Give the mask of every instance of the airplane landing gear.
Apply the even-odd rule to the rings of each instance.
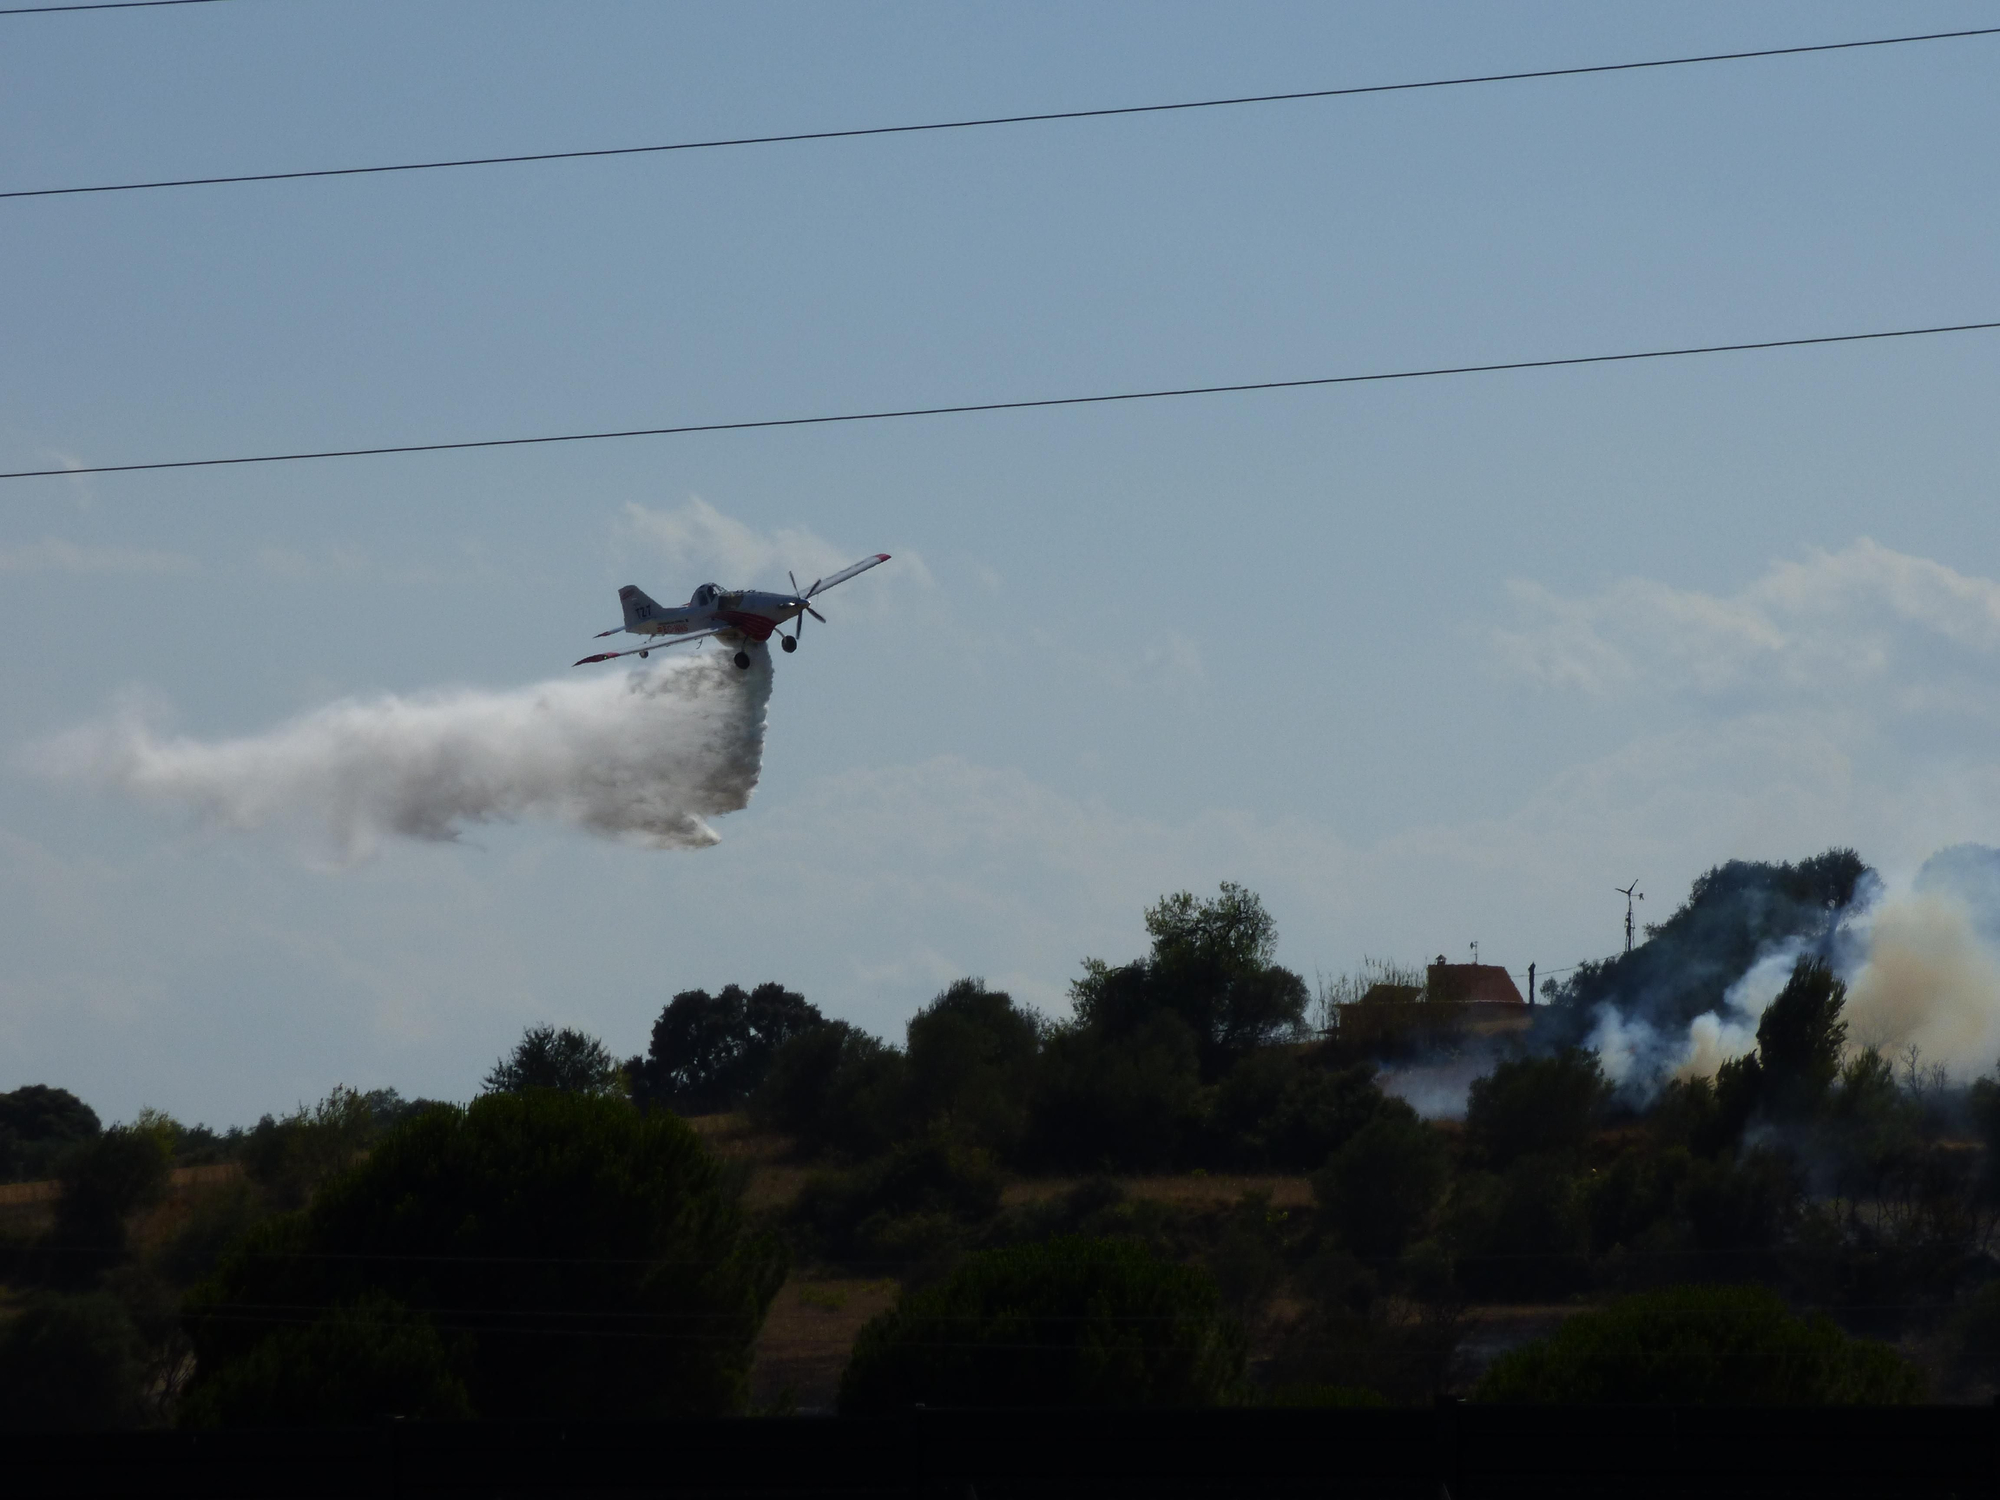
[[[649,655],[649,650],[642,649],[638,653],[640,659],[645,660]]]
[[[782,648],[787,653],[794,652],[797,648],[797,639],[793,636],[781,636]]]
[[[733,658],[735,666],[740,669],[747,670],[751,664],[751,660],[747,652],[738,651]]]

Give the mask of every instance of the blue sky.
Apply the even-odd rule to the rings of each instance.
[[[1634,875],[1661,916],[1699,871],[1728,857],[1795,858],[1841,842],[1895,871],[1959,840],[2000,841],[1993,690],[2000,675],[2000,335],[1891,344],[867,426],[11,483],[0,494],[0,1088],[46,1080],[121,1118],[143,1103],[226,1124],[350,1083],[460,1098],[528,1022],[579,1024],[631,1052],[676,989],[776,978],[885,1035],[953,976],[976,972],[1055,1012],[1082,958],[1139,952],[1141,909],[1163,891],[1238,879],[1263,893],[1303,973],[1446,951],[1548,969],[1613,948]],[[1000,130],[358,179],[0,203],[0,453],[5,469],[708,421],[1365,371],[1993,319],[2000,38],[1643,73]],[[2000,24],[1993,4],[818,5],[236,0],[228,4],[0,20],[0,185],[19,187],[623,144],[1383,82]],[[829,598],[830,626],[777,666],[760,789],[707,850],[639,850],[539,817],[330,860],[303,816],[247,830],[47,770],[50,741],[135,710],[195,740],[257,736],[340,699],[520,688],[567,674],[630,581],[672,600],[701,580],[780,585],[786,563],[884,550],[897,560]]]

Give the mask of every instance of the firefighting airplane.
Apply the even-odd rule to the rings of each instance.
[[[643,659],[653,650],[716,636],[725,646],[735,646],[734,666],[748,670],[752,661],[746,646],[765,642],[786,620],[798,620],[792,635],[780,635],[785,652],[796,650],[805,613],[826,622],[809,602],[822,592],[890,559],[888,554],[876,554],[830,576],[818,580],[801,592],[793,575],[789,575],[794,593],[786,595],[749,590],[726,590],[711,582],[697,587],[686,606],[669,608],[659,605],[636,586],[628,585],[618,590],[624,613],[624,625],[599,633],[599,638],[627,631],[650,639],[646,646],[586,656],[574,664],[578,666],[635,655]]]

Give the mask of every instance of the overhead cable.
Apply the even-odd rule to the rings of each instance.
[[[94,0],[94,3],[78,3],[0,8],[0,16],[145,8],[179,5],[217,3],[222,0]]]
[[[817,426],[914,418],[1116,403],[1592,365],[1787,348],[1841,344],[2000,329],[1998,321],[1581,356],[1437,367],[1398,371],[1156,389],[1106,394],[1025,399],[823,415],[743,420],[533,436],[419,443],[268,454],[65,467],[0,473],[0,480],[278,463],[328,459],[588,442],[616,439]]]
[[[0,198],[31,198],[355,176],[636,155],[909,134],[1279,103],[1656,69],[2000,35],[2000,27],[1985,28],[1603,64],[1155,104],[1095,108],[907,124],[696,140],[662,144],[544,152],[373,165],[1,191]],[[127,0],[131,3],[179,3],[183,0]]]

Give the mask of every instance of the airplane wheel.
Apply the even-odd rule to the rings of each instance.
[[[734,664],[740,669],[747,670],[751,663],[749,655],[745,652],[739,651],[734,655]]]
[[[797,648],[797,641],[795,637],[782,637],[782,649],[786,652],[794,652]]]
[[[646,659],[649,655],[649,651],[645,650],[641,650],[638,654],[641,660]]]

